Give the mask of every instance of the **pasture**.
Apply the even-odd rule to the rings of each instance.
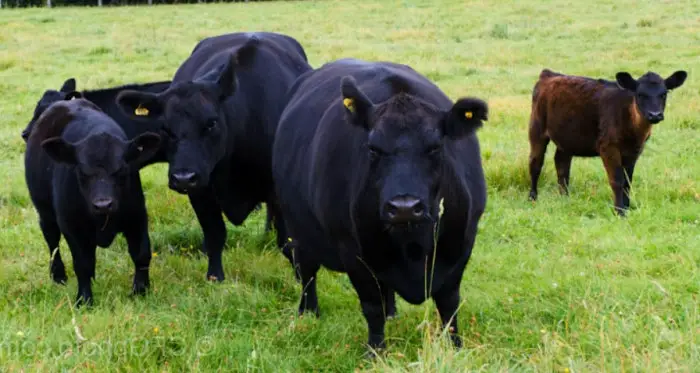
[[[0,10],[0,256],[0,365],[3,371],[213,371],[385,371],[692,372],[700,365],[700,53],[700,2],[692,1],[503,1],[357,0],[214,4],[144,7]],[[60,243],[69,279],[66,286],[55,285],[49,279],[48,254],[24,180],[23,157],[25,146],[20,135],[44,89],[58,89],[66,78],[75,77],[79,90],[169,79],[200,38],[230,32],[259,30],[282,32],[300,40],[314,68],[334,59],[349,57],[406,63],[431,79],[453,99],[471,94],[489,102],[489,120],[479,132],[489,197],[471,260],[463,277],[459,320],[464,347],[456,352],[440,334],[438,316],[432,301],[414,307],[397,297],[398,318],[386,322],[387,352],[373,361],[363,360],[366,325],[355,293],[346,275],[320,270],[318,282],[321,318],[296,317],[299,289],[288,262],[275,247],[274,234],[264,234],[265,210],[255,212],[240,228],[227,223],[229,235],[224,254],[225,283],[206,282],[206,258],[197,252],[202,233],[186,197],[167,189],[166,164],[153,165],[141,171],[148,210],[150,234],[155,253],[151,266],[151,292],[144,298],[129,298],[133,266],[122,236],[109,249],[98,249],[94,309],[73,309],[76,281],[65,240]],[[559,196],[550,145],[540,181],[538,202],[528,202],[529,181],[527,132],[533,83],[543,67],[565,73],[610,79],[619,71],[628,71],[636,78],[650,69],[665,77],[680,68],[689,72],[686,84],[669,94],[665,120],[657,125],[637,165],[632,186],[632,210],[624,220],[614,215],[611,193],[600,158],[572,160],[570,196]]]

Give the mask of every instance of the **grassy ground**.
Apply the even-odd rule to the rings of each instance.
[[[479,1],[357,0],[145,7],[2,10],[0,18],[0,232],[0,370],[161,371],[351,371],[357,369],[406,371],[691,372],[700,367],[700,273],[700,82],[700,1],[677,1]],[[20,132],[30,118],[35,102],[46,88],[58,88],[67,77],[76,77],[79,88],[95,88],[127,83],[169,79],[197,41],[206,36],[245,30],[285,31],[302,42],[314,67],[342,56],[405,62],[431,78],[453,98],[469,94],[487,99],[493,114],[480,133],[490,197],[471,263],[464,275],[460,324],[466,348],[455,352],[436,336],[437,314],[431,302],[416,307],[399,300],[400,317],[387,324],[387,355],[371,363],[361,359],[367,329],[356,296],[346,276],[322,270],[319,285],[322,319],[295,318],[299,289],[286,262],[263,231],[264,212],[255,213],[242,227],[231,227],[225,257],[226,283],[212,284],[205,281],[206,261],[192,252],[202,235],[186,199],[166,189],[165,166],[157,165],[142,171],[150,214],[151,234],[157,255],[152,266],[153,293],[144,299],[129,299],[132,265],[121,237],[111,248],[99,250],[94,310],[72,310],[76,284],[67,247],[60,243],[71,279],[65,287],[53,285],[48,278],[48,256],[24,182]],[[542,178],[539,203],[527,202],[527,124],[531,89],[541,68],[612,79],[617,71],[629,70],[635,77],[651,69],[665,76],[680,68],[690,72],[686,84],[670,95],[665,121],[658,125],[638,165],[633,186],[633,210],[626,220],[613,216],[610,193],[600,159],[573,160],[571,197],[558,196],[550,147]]]

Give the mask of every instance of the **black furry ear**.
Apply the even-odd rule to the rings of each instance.
[[[161,144],[161,136],[152,132],[146,132],[129,141],[127,150],[124,155],[125,161],[136,168],[140,168],[143,163],[147,161],[158,151]]]
[[[444,132],[446,136],[457,139],[471,134],[482,126],[482,122],[488,120],[488,104],[481,99],[469,97],[459,99],[450,110],[445,113]]]
[[[629,73],[625,72],[618,72],[616,75],[616,80],[619,86],[624,89],[632,91],[636,91],[637,89],[638,83]]]
[[[374,104],[358,86],[355,79],[351,76],[344,76],[341,80],[341,94],[343,99],[343,103],[347,117],[351,123],[366,129],[371,129],[371,117],[374,110]]]
[[[128,117],[136,120],[151,119],[157,118],[162,114],[163,110],[159,95],[147,92],[143,92],[132,90],[124,90],[117,95],[116,100],[117,105],[124,114]]]
[[[670,90],[680,87],[685,81],[687,77],[687,72],[682,70],[681,70],[674,72],[670,77],[666,78],[664,82],[667,89]]]
[[[59,136],[55,137],[52,137],[45,140],[41,143],[41,146],[44,150],[54,161],[73,165],[77,163],[77,159],[75,146],[66,142]]]
[[[219,68],[211,70],[203,76],[195,80],[197,82],[204,82],[216,85],[219,91],[219,99],[224,100],[233,95],[237,88],[236,71],[238,67],[247,66],[251,64],[256,55],[259,42],[258,37],[251,37],[246,43],[231,54],[225,64],[219,66]]]
[[[75,91],[76,89],[76,82],[74,78],[68,78],[63,84],[59,91],[62,92],[68,92]]]

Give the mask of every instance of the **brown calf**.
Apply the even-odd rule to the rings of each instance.
[[[687,77],[686,71],[677,71],[666,79],[653,72],[648,72],[636,80],[626,72],[616,73],[617,82],[563,74],[543,69],[534,87],[529,132],[530,148],[529,169],[531,180],[530,200],[537,200],[537,185],[548,143],[552,140],[557,147],[554,158],[561,194],[568,194],[569,176],[572,157],[601,157],[614,195],[615,210],[622,216],[629,207],[629,190],[636,161],[642,152],[646,141],[650,136],[653,125],[662,121],[667,92],[682,85]]]

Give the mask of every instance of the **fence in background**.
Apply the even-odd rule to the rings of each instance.
[[[16,8],[39,7],[81,6],[108,6],[131,5],[148,5],[171,4],[183,4],[219,2],[256,2],[285,1],[283,0],[218,0],[214,1],[200,0],[0,0],[0,8]]]

